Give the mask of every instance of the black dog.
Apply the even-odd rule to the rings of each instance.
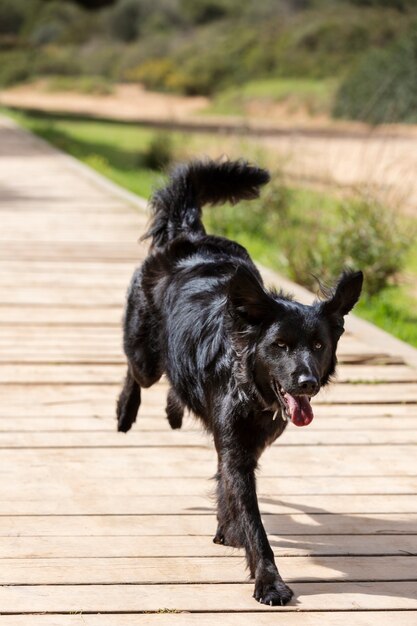
[[[255,470],[262,451],[284,431],[288,417],[298,426],[307,425],[313,418],[310,400],[329,380],[336,367],[336,347],[343,330],[343,318],[358,301],[362,285],[362,272],[345,272],[329,298],[307,307],[280,293],[265,290],[258,270],[243,247],[224,238],[206,235],[201,219],[201,207],[207,203],[233,202],[257,197],[261,186],[270,180],[267,172],[243,162],[217,162],[207,161],[177,167],[166,187],[156,192],[152,198],[153,220],[146,236],[153,238],[150,253],[140,269],[136,270],[128,293],[124,332],[124,347],[128,362],[127,376],[117,406],[118,428],[125,433],[135,420],[139,408],[141,387],[151,387],[165,372],[171,385],[167,403],[167,415],[172,428],[180,427],[185,406],[191,410],[213,434],[218,457],[217,488],[218,526],[214,542],[245,549],[251,576],[255,579],[254,597],[260,602],[271,605],[286,604],[293,594],[281,579],[261,519],[256,495]]]

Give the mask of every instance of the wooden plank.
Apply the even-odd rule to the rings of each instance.
[[[216,468],[216,459],[214,451],[209,448],[181,448],[181,455],[169,448],[142,448],[139,454],[135,448],[115,448],[54,448],[42,450],[30,449],[6,449],[2,450],[3,466],[13,468],[15,477],[35,475],[47,465],[57,476],[67,473],[70,467],[73,473],[80,467],[91,476],[107,477],[116,472],[120,478],[135,476],[193,476],[206,478],[214,475]],[[415,475],[415,447],[411,446],[384,447],[383,456],[379,447],[357,446],[321,446],[285,447],[278,444],[267,450],[262,459],[262,473],[266,476],[304,476],[307,468],[310,476],[376,476],[380,475],[391,476],[408,474]],[[348,458],[356,459],[355,464],[347,463]],[[129,436],[119,432],[118,437],[123,438]]]
[[[125,363],[120,363],[119,365],[107,364],[84,365],[63,363],[59,364],[46,363],[40,365],[18,363],[8,364],[0,365],[0,383],[42,384],[55,383],[73,384],[81,382],[96,383],[114,383],[120,380],[125,372]],[[344,365],[339,368],[338,382],[369,381],[384,382],[417,382],[417,370],[404,366],[358,366]],[[94,337],[96,328],[88,330]],[[99,341],[95,337],[94,341]]]
[[[75,337],[74,341],[67,344],[60,343],[55,349],[49,347],[45,339],[45,346],[30,344],[31,349],[29,351],[29,345],[23,353],[15,350],[12,344],[5,345],[3,341],[3,350],[8,350],[8,353],[4,355],[0,352],[0,363],[38,363],[42,364],[55,363],[94,363],[109,362],[126,365],[126,360],[120,348],[116,346],[116,342],[110,342],[106,348],[106,352],[103,353],[102,346],[97,343],[90,342],[90,348],[88,352],[82,349],[77,351],[76,347],[84,345]],[[119,311],[119,320],[122,316],[121,307],[121,302],[114,301],[106,303],[97,303],[96,308],[106,310],[113,309]],[[47,303],[38,302],[33,305],[30,303],[22,303],[19,305],[22,310],[26,310],[26,316],[28,310],[34,308],[47,308]],[[348,363],[352,360],[339,353],[339,363],[347,362]],[[57,303],[52,303],[51,308],[53,310],[58,306]],[[79,308],[89,311],[88,307],[81,305]],[[385,402],[390,402],[393,400],[388,398]],[[85,315],[81,310],[80,315]],[[68,306],[63,303],[63,307]],[[59,328],[59,324],[54,327]],[[41,352],[43,348],[46,352]],[[108,348],[112,348],[109,353]],[[93,324],[91,327],[98,326]],[[77,328],[81,326],[74,325]],[[337,404],[337,398],[334,403]],[[381,403],[385,401],[382,398]],[[53,327],[54,323],[49,326]]]
[[[35,558],[1,559],[0,584],[16,585],[81,584],[93,585],[142,584],[158,584],[187,583],[191,580],[196,583],[238,583],[247,580],[243,558],[185,556],[179,557],[105,558],[56,558],[41,559]],[[413,580],[417,583],[416,567],[417,557],[411,556],[379,556],[367,557],[357,556],[351,557],[339,556],[335,557],[317,556],[310,558],[299,556],[286,557],[282,556],[279,560],[280,573],[287,582],[308,582],[313,580],[328,581],[353,581]]]
[[[110,263],[123,261],[135,264],[142,254],[138,245],[131,240],[122,242],[92,242],[78,242],[74,241],[56,242],[51,239],[42,241],[30,240],[30,246],[26,240],[5,242],[0,246],[0,260],[12,260],[17,257],[26,261],[66,261],[70,258],[80,261],[97,261]],[[51,293],[48,302],[54,301]]]
[[[405,365],[354,365],[345,363],[339,366],[337,372],[337,381],[345,383],[349,382],[355,384],[369,382],[379,384],[382,382],[417,382],[417,370]]]
[[[41,612],[111,613],[128,612],[159,611],[163,609],[182,611],[220,611],[235,612],[242,611],[254,613],[264,612],[319,611],[336,609],[340,611],[355,611],[355,621],[357,611],[372,610],[417,610],[416,582],[380,582],[334,583],[299,583],[293,585],[296,596],[291,605],[284,607],[267,607],[258,603],[252,598],[253,584],[230,584],[208,585],[202,584],[172,585],[130,585],[40,586],[32,587],[6,586],[0,587],[0,604],[3,614],[18,612],[22,614]]]
[[[380,418],[381,417],[390,417],[397,418],[410,417],[417,418],[417,404],[407,404],[403,403],[391,404],[378,403],[373,405],[371,404],[354,404],[348,405],[335,402],[330,405],[321,404],[317,405],[315,402],[315,415],[322,417],[331,417],[333,421],[339,417],[359,418],[372,417]],[[402,419],[396,419],[395,423],[399,425]]]
[[[171,432],[167,423],[163,429],[153,432],[136,430],[130,433],[128,437],[121,437],[116,431],[115,419],[111,424],[110,432],[79,433],[63,432],[0,432],[0,449],[27,448],[51,448],[55,447],[74,448],[82,448],[119,447],[140,448],[152,446],[163,447],[211,447],[211,438],[198,430],[191,431],[183,430]],[[277,444],[281,447],[329,445],[417,445],[417,430],[377,430],[377,427],[369,430],[337,430],[334,425],[334,430],[307,430],[300,433],[296,426],[291,425]],[[161,415],[161,429],[163,424]]]
[[[259,626],[271,626],[275,625],[298,626],[345,626],[351,622],[352,617],[347,611],[337,612],[290,612],[286,610],[260,613],[255,612],[247,613],[238,612],[226,613],[210,613],[170,612],[160,609],[158,613],[134,614],[104,614],[94,615],[86,613],[67,615],[51,615],[43,614],[19,616],[14,615],[0,616],[0,626],[67,626],[212,626],[220,619],[223,626],[253,626],[254,622]],[[360,609],[355,611],[354,620],[355,626],[392,626],[392,624],[401,624],[401,626],[414,626],[417,616],[415,611],[410,610],[394,611],[396,610],[374,611],[367,610],[362,613]]]
[[[283,445],[294,440],[301,445],[301,441],[316,441],[318,437],[323,437],[323,444],[332,442],[328,437],[339,433],[340,437],[371,436],[381,443],[383,438],[387,437],[387,443],[395,443],[397,437],[406,436],[407,430],[412,438],[416,428],[416,419],[412,417],[391,418],[386,416],[360,417],[352,417],[317,415],[317,410],[315,418],[308,428],[301,431],[293,426],[288,426],[286,431],[275,445]],[[40,435],[45,432],[50,433],[58,433],[64,437],[70,433],[80,435],[78,443],[82,442],[82,434],[86,432],[116,434],[116,422],[115,415],[100,415],[93,417],[73,417],[59,416],[39,417],[30,415],[14,417],[12,424],[10,413],[6,416],[0,416],[0,433],[36,433]],[[126,440],[126,445],[143,443],[150,444],[154,438],[161,436],[160,442],[165,444],[172,440],[171,430],[161,405],[159,415],[156,410],[154,415],[144,415],[140,411],[138,419]],[[175,436],[175,441],[185,433],[188,438],[193,433],[198,442],[204,432],[198,419],[185,416],[181,430]],[[209,442],[212,439],[207,435]]]
[[[336,384],[329,388],[325,388],[318,397],[312,400],[313,409],[318,404],[330,404],[334,402],[350,404],[359,403],[365,405],[379,403],[406,403],[417,404],[417,383],[394,383],[392,384],[359,384],[355,385],[343,384]],[[98,398],[112,402],[120,388],[120,382],[116,381],[114,384],[98,385],[91,384],[81,385],[66,385],[62,384],[50,385],[0,385],[0,398],[5,396],[9,398],[17,395],[28,404],[33,402],[38,403],[46,399],[56,399],[60,401],[64,398],[69,399],[77,399],[81,394],[92,399]],[[96,360],[96,356],[87,348],[74,347],[72,358],[88,358]],[[146,391],[147,399],[160,403],[161,386],[156,386]],[[113,351],[104,347],[102,354],[107,360],[113,356]],[[63,356],[60,352],[59,346],[55,346],[57,361],[62,360]],[[8,355],[2,354],[2,361],[6,359]],[[70,355],[69,352],[65,357],[65,361]]]
[[[117,477],[106,477],[106,489],[104,493],[102,477],[92,477],[73,472],[42,476],[42,482],[35,476],[23,476],[12,481],[0,481],[0,496],[5,498],[4,511],[10,513],[8,505],[14,493],[18,497],[17,489],[22,492],[26,489],[29,495],[28,504],[36,500],[34,494],[43,494],[43,487],[50,490],[51,497],[59,496],[57,490],[61,489],[66,495],[71,496],[78,490],[81,500],[84,494],[88,497],[110,498],[119,493],[137,497],[146,496],[203,496],[207,498],[214,492],[214,483],[210,478],[184,477],[157,477],[149,478],[132,475],[121,480]],[[287,496],[303,496],[300,500],[301,504],[305,496],[324,495],[336,496],[341,495],[385,495],[387,502],[394,494],[412,496],[417,492],[417,476],[386,476],[356,477],[349,477],[342,480],[337,476],[308,476],[290,477],[284,476],[268,477],[260,473],[257,481],[259,497],[272,494],[280,498]],[[69,485],[75,485],[68,494]],[[3,471],[4,477],[9,474]]]
[[[44,477],[46,467],[58,477],[67,475],[71,471],[75,477],[87,473],[92,477],[106,479],[116,473],[121,480],[132,477],[183,477],[192,476],[206,478],[213,476],[216,470],[216,461],[214,452],[204,448],[182,448],[180,456],[176,450],[168,448],[141,448],[140,453],[134,448],[108,448],[75,449],[57,448],[40,450],[32,449],[3,449],[2,454],[4,461],[4,475],[8,475],[13,470],[16,480],[32,477]],[[414,450],[406,446],[384,447],[382,455],[380,447],[354,446],[298,447],[281,447],[277,446],[266,453],[262,465],[263,475],[271,477],[286,476],[302,477],[306,474],[306,466],[311,476],[339,476],[341,480],[354,476],[390,476],[415,475],[415,461]],[[350,457],[357,460],[356,466],[345,461]]]
[[[417,416],[417,405],[412,404],[374,405],[315,405],[314,407],[315,419],[308,428],[308,432],[317,429],[370,429],[374,430],[395,429],[414,430]],[[27,406],[23,404],[12,406],[11,400],[7,406],[0,405],[0,430],[9,431],[11,426],[8,421],[13,413],[13,423],[17,426],[12,430],[57,430],[49,426],[54,425],[60,430],[64,431],[69,429],[72,424],[77,431],[77,424],[92,424],[94,430],[101,430],[100,424],[105,430],[113,430],[115,426],[115,412],[113,404],[100,408],[100,415],[95,411],[87,411],[83,414],[71,413],[71,406],[65,411],[65,405],[53,404],[45,405],[41,408],[36,405]],[[167,423],[163,404],[156,406],[147,405],[147,390],[143,392],[144,400],[140,408],[138,419],[130,434],[138,431],[167,429]],[[201,429],[198,419],[185,417],[184,424],[186,428]]]
[[[17,479],[13,485],[13,489],[0,489],[0,494],[4,495],[5,500],[0,502],[0,515],[29,515],[33,514],[46,515],[50,514],[69,515],[102,515],[111,514],[115,511],[122,515],[136,514],[147,515],[181,515],[191,513],[197,513],[201,515],[211,515],[216,511],[213,499],[209,497],[210,486],[206,485],[206,492],[199,495],[177,495],[173,503],[171,496],[157,494],[146,496],[137,494],[134,484],[121,485],[114,493],[103,493],[103,488],[91,490],[84,486],[82,493],[74,497],[79,483],[77,475],[75,478],[59,476],[55,481],[50,480],[36,488],[32,482]],[[306,512],[311,515],[324,513],[342,514],[359,513],[365,514],[380,513],[417,513],[417,501],[408,495],[370,495],[324,495],[283,496],[260,491],[259,496],[260,509],[263,514],[277,515]]]
[[[243,551],[214,544],[211,536],[178,536],[174,537],[158,536],[155,541],[150,542],[146,537],[131,536],[112,536],[110,542],[108,537],[96,536],[69,536],[61,537],[47,536],[13,537],[12,541],[7,537],[0,537],[0,559],[7,558],[41,559],[50,558],[90,558],[115,557],[120,558],[157,557],[219,557],[236,558],[242,564]],[[291,535],[284,538],[276,537],[271,540],[272,547],[277,557],[290,556],[381,555],[394,555],[403,556],[417,553],[417,535],[377,535],[371,538],[367,535],[325,535],[317,536]]]
[[[61,363],[62,364],[43,364],[42,366],[30,364],[8,364],[0,365],[0,383],[21,383],[32,384],[41,383],[45,384],[50,383],[76,383],[81,381],[91,383],[114,383],[123,379],[126,370],[126,366],[123,362],[118,365],[111,364],[97,364],[85,365]]]
[[[98,306],[70,307],[55,306],[48,303],[38,306],[30,305],[30,322],[27,307],[13,304],[7,305],[0,303],[0,323],[3,325],[9,325],[12,323],[14,327],[19,327],[36,324],[39,332],[43,332],[42,328],[46,326],[55,328],[60,325],[65,326],[69,324],[76,328],[82,325],[91,326],[106,326],[110,325],[120,328],[122,315],[119,305],[111,307]]]
[[[216,520],[214,515],[189,514],[185,515],[113,515],[76,515],[70,516],[50,515],[44,516],[40,515],[10,516],[0,517],[0,536],[6,537],[21,536],[95,536],[140,535],[149,537],[163,535],[174,537],[180,535],[213,535],[216,528]],[[292,535],[366,534],[370,535],[377,534],[393,535],[400,534],[416,534],[417,514],[370,514],[366,516],[358,514],[341,515],[309,513],[308,511],[289,515],[263,515],[266,530],[271,535],[285,536]]]
[[[9,389],[9,395],[3,394],[5,401],[0,403],[0,418],[10,419],[11,415],[17,418],[51,417],[57,419],[61,417],[76,419],[82,418],[115,420],[115,402],[119,389],[114,393],[114,397],[104,402],[99,398],[90,395],[80,394],[76,400],[69,402],[62,396],[52,397],[44,403],[45,397],[31,401],[30,396],[31,390],[28,386],[28,393],[27,398],[23,400],[20,393],[13,393],[13,389]],[[417,404],[368,405],[364,404],[352,405],[329,405],[314,403],[315,424],[321,419],[327,418],[333,422],[344,416],[357,418],[369,416],[376,420],[380,417],[392,417],[399,422],[403,416],[412,417],[416,415]],[[149,403],[149,390],[144,390],[138,422],[133,429],[140,428],[141,418],[155,417],[165,423],[164,410],[165,394],[161,395],[161,403]],[[2,389],[0,384],[0,397],[2,397]],[[361,427],[357,421],[357,428]]]

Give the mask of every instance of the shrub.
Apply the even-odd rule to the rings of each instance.
[[[66,76],[74,76],[82,73],[82,66],[79,55],[73,47],[64,47],[52,44],[42,48],[35,57],[35,67],[37,75],[56,75],[60,74]]]
[[[111,82],[100,76],[83,76],[77,77],[57,76],[49,79],[47,86],[47,90],[52,92],[61,91],[72,91],[87,94],[108,95],[113,92],[113,86]]]
[[[174,149],[171,136],[170,134],[164,132],[160,132],[155,134],[147,147],[141,155],[141,165],[152,170],[163,170],[173,162],[174,158]]]
[[[38,11],[33,11],[31,17],[26,27],[28,38],[32,44],[40,46],[51,43],[79,43],[88,39],[91,35],[91,30],[94,26],[93,17],[76,4],[68,2],[63,2],[59,0],[51,0],[48,2],[40,2]],[[28,2],[29,6],[34,3]]]
[[[23,27],[28,11],[26,0],[0,0],[0,35],[18,35]]]
[[[366,54],[358,65],[348,76],[342,84],[337,93],[333,112],[336,117],[342,117],[365,121],[374,124],[396,122],[413,122],[417,120],[417,24],[415,24],[407,37],[403,38],[385,50],[374,50]]]
[[[147,87],[151,89],[166,89],[172,76],[176,73],[176,68],[174,63],[171,59],[167,58],[154,58],[146,61],[133,68],[127,69],[124,73],[124,78],[130,81],[137,82],[141,82]]]
[[[83,74],[94,76],[96,77],[101,76],[110,79],[118,79],[117,71],[120,60],[120,54],[123,49],[122,45],[111,41],[96,39],[79,48],[78,55],[79,60]]]
[[[0,87],[7,87],[26,80],[32,77],[34,70],[34,61],[30,52],[21,50],[0,52]]]
[[[181,0],[181,7],[186,17],[194,24],[203,24],[218,20],[227,16],[232,7],[230,0]]]
[[[403,11],[408,7],[406,6],[411,6],[414,0],[349,0],[354,4],[363,7],[384,7],[396,9]]]
[[[111,32],[115,38],[125,42],[130,42],[134,40],[138,37],[140,31],[141,19],[143,19],[143,15],[144,3],[139,0],[120,0],[115,6],[110,15],[110,26]]]
[[[214,232],[239,240],[250,248],[253,254],[263,261],[273,265],[290,276],[293,280],[313,290],[317,289],[317,278],[326,283],[332,284],[345,266],[361,269],[365,274],[364,292],[368,295],[379,293],[392,282],[396,275],[402,268],[412,239],[390,209],[376,200],[358,193],[352,197],[340,200],[308,191],[289,188],[280,174],[269,185],[261,199],[233,207],[212,208],[207,214],[208,225]]]
[[[361,195],[341,201],[337,208],[336,218],[332,226],[326,226],[326,221],[323,217],[310,229],[301,229],[300,236],[288,238],[284,245],[291,275],[296,281],[306,284],[309,288],[314,287],[316,275],[327,282],[333,282],[344,266],[348,266],[360,269],[365,273],[364,290],[367,295],[376,294],[388,286],[402,268],[411,241],[393,211],[376,200]]]

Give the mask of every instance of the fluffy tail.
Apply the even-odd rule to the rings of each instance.
[[[161,247],[183,233],[205,234],[205,230],[201,220],[201,209],[206,204],[218,204],[227,202],[236,203],[243,199],[252,199],[259,196],[259,187],[267,183],[270,179],[269,174],[266,170],[256,167],[242,160],[234,161],[223,161],[203,160],[181,165],[175,168],[166,187],[156,191],[151,200],[153,215],[150,227],[144,238],[152,237],[152,246]]]

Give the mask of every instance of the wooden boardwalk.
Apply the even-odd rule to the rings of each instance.
[[[287,608],[266,608],[252,600],[252,584],[247,582],[243,554],[211,543],[216,526],[209,478],[215,472],[215,455],[210,442],[190,419],[179,433],[170,430],[163,413],[166,386],[163,382],[145,393],[138,424],[129,435],[115,433],[114,406],[124,368],[120,323],[125,290],[133,268],[146,252],[136,241],[145,226],[146,214],[129,205],[128,199],[5,120],[0,120],[0,457],[0,626],[71,626],[260,625],[313,626],[416,625],[417,619],[417,370],[406,363],[402,351],[386,351],[385,342],[366,341],[366,333],[348,333],[340,346],[340,382],[318,397],[313,425],[301,430],[293,427],[263,457],[259,478],[260,506],[282,574],[295,591],[296,599]]]

